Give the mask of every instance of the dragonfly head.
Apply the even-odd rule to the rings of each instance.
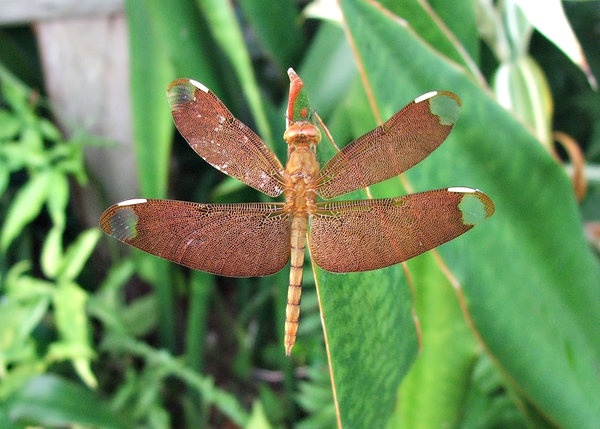
[[[316,147],[321,140],[321,134],[319,130],[315,125],[308,121],[298,121],[292,123],[286,130],[283,137],[288,144],[288,147],[304,147],[308,146],[312,149],[316,148]]]

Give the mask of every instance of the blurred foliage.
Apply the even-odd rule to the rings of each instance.
[[[449,89],[462,96],[464,112],[447,142],[406,177],[415,190],[458,185],[482,187],[496,202],[497,214],[473,232],[409,263],[413,293],[401,267],[354,275],[333,275],[306,267],[299,337],[290,360],[283,353],[283,326],[288,272],[260,279],[221,279],[184,269],[105,240],[104,248],[95,250],[100,234],[96,228],[83,230],[73,196],[89,185],[82,153],[92,136],[65,139],[50,119],[42,87],[34,34],[26,27],[2,28],[0,40],[0,427],[163,427],[331,428],[343,421],[345,427],[589,427],[600,419],[600,347],[597,336],[600,296],[598,263],[583,240],[581,221],[600,221],[600,96],[589,88],[588,79],[558,48],[534,29],[545,24],[529,21],[513,1],[443,2],[391,2],[341,1],[341,10],[327,2],[311,5],[314,16],[343,17],[343,23],[307,18],[296,1],[131,0],[126,2],[131,66],[132,113],[141,196],[217,202],[259,201],[267,198],[208,167],[174,132],[163,91],[176,77],[189,77],[208,85],[240,120],[257,130],[283,161],[283,110],[287,97],[287,67],[294,67],[305,82],[311,101],[341,146],[374,126],[379,113],[384,119],[422,93],[434,89]],[[600,70],[599,2],[564,2],[566,15],[580,41],[592,71]],[[583,171],[589,182],[587,194],[578,206],[562,163]],[[585,158],[584,166],[571,161],[571,153],[552,143],[554,129],[572,135]],[[392,180],[372,189],[375,196],[400,195],[400,183]],[[363,346],[389,327],[393,338],[379,348]],[[316,284],[319,288],[331,363],[325,348]],[[318,151],[322,162],[334,152],[325,140]],[[412,327],[413,308],[420,321],[420,333]]]
[[[0,337],[2,341],[0,357],[0,373],[3,381],[0,395],[4,400],[19,392],[32,379],[64,361],[70,361],[76,373],[88,387],[96,388],[97,380],[91,369],[91,360],[96,355],[90,341],[88,314],[86,310],[87,294],[76,281],[100,237],[100,231],[96,228],[80,232],[68,246],[62,245],[67,222],[67,206],[69,202],[69,177],[76,178],[79,185],[84,185],[87,180],[84,169],[82,140],[65,141],[56,127],[38,111],[39,95],[29,90],[4,67],[0,67],[0,82],[3,106],[0,110],[0,191],[2,195],[2,222],[0,232],[0,262],[2,266],[2,300],[0,304]],[[50,218],[50,227],[34,225],[44,217]],[[45,336],[36,339],[35,332],[41,329],[49,330]],[[49,313],[53,316],[52,324],[46,319]],[[13,411],[18,412],[18,401]]]

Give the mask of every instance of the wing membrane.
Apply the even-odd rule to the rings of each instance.
[[[167,93],[174,121],[178,130],[197,154],[217,169],[272,197],[280,195],[283,190],[283,166],[276,156],[252,130],[233,116],[216,95],[198,82],[187,79],[180,79],[173,82],[167,89]]]
[[[328,271],[341,273],[346,272],[366,271],[390,266],[409,259],[438,246],[462,234],[491,215],[494,210],[493,202],[484,194],[471,188],[448,188],[395,198],[318,203],[318,213],[312,217],[309,242],[312,260],[319,266]]]
[[[100,226],[106,233],[125,243],[149,253],[191,268],[225,276],[248,277],[269,275],[279,271],[287,264],[290,252],[290,224],[288,216],[282,213],[283,203],[216,204],[205,204],[168,200],[150,200],[141,199],[127,201],[111,206],[101,215]]]
[[[402,173],[425,158],[443,142],[452,129],[460,110],[460,98],[451,92],[438,91],[423,95],[403,108],[382,125],[365,134],[349,144],[326,163],[319,173],[319,193],[323,198],[328,199],[374,184]]]

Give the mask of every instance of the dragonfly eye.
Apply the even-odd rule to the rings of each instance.
[[[317,127],[310,123],[305,127],[304,131],[304,135],[314,143],[314,144],[318,144],[321,140],[321,135],[320,131]]]
[[[319,143],[321,139],[321,134],[319,130],[316,126],[309,122],[301,121],[303,122],[297,122],[288,127],[283,136],[284,140],[289,144],[291,144],[300,140],[308,141],[315,145]]]

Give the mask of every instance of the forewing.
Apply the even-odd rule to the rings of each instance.
[[[310,229],[310,248],[312,260],[320,267],[328,271],[341,273],[373,270],[393,265],[411,258],[440,245],[464,233],[494,213],[494,206],[489,197],[477,190],[462,187],[436,190],[396,198],[324,203],[318,203],[318,213],[312,217]]]
[[[287,264],[290,252],[290,224],[288,216],[282,213],[283,203],[216,204],[205,204],[168,200],[139,199],[126,201],[112,206],[102,214],[100,225],[104,232],[125,243],[149,253],[191,268],[225,276],[246,277],[269,275],[279,271]]]
[[[458,117],[460,109],[460,98],[451,92],[437,91],[422,95],[395,114],[385,123],[350,143],[326,163],[319,173],[318,184],[319,193],[323,198],[328,199],[374,184],[402,173],[425,158],[446,139]]]
[[[196,153],[217,169],[272,197],[280,195],[283,190],[283,166],[276,156],[252,130],[233,116],[217,96],[203,85],[195,81],[187,79],[178,79],[171,84],[166,91],[176,127]]]

